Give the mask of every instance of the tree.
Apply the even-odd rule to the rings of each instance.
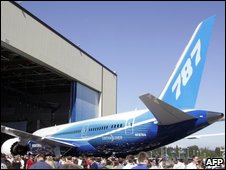
[[[215,150],[215,157],[221,157],[221,154],[220,147],[216,147]]]

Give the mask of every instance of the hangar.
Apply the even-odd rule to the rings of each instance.
[[[116,113],[117,81],[117,74],[115,73],[77,46],[15,2],[2,1],[1,4],[1,124],[32,132],[40,128],[71,122],[114,114]]]

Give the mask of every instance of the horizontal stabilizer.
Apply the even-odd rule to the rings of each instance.
[[[202,135],[195,135],[184,137],[187,139],[199,139],[203,137],[211,137],[220,136],[224,136],[225,134],[225,132],[221,132],[223,133],[208,134]]]
[[[181,122],[184,121],[193,119],[197,119],[196,118],[192,116],[187,114],[180,110],[164,102],[152,95],[148,93],[139,97],[150,111],[152,113],[153,113],[158,122],[159,125],[168,125]]]

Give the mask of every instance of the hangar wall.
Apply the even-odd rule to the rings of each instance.
[[[24,9],[14,3],[8,2],[1,2],[1,45],[23,56],[32,61],[49,68],[71,79],[82,83],[91,88],[100,92],[100,96],[101,100],[100,109],[102,116],[114,114],[116,113],[116,97],[117,75],[93,58],[88,54],[51,28]]]
[[[106,115],[110,115],[112,114],[111,110],[115,110],[115,109],[117,106],[116,100],[111,100],[117,97],[116,95],[117,93],[117,77],[110,73],[107,69],[103,68],[103,90],[102,97],[103,101],[102,105],[103,109],[102,113],[104,113],[104,117]],[[108,103],[108,101],[111,101],[111,103]]]

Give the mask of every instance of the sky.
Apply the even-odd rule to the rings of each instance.
[[[117,113],[135,110],[136,109],[144,109],[145,105],[140,101],[139,96],[148,93],[159,96],[171,74],[179,58],[198,24],[207,17],[215,15],[216,19],[210,42],[205,66],[200,86],[200,88],[195,108],[199,109],[215,111],[225,113],[225,9],[225,1],[188,2],[184,1],[180,2],[124,1],[98,1],[94,2],[88,1],[63,2],[33,1],[20,1],[20,5],[29,11],[55,30],[88,53],[93,57],[113,71],[117,72]],[[225,136],[218,136],[214,137],[209,137],[193,140],[183,139],[170,145],[179,145],[183,147],[195,145],[212,148],[225,145]],[[196,133],[197,134],[208,134],[225,132],[225,122],[218,122]]]

